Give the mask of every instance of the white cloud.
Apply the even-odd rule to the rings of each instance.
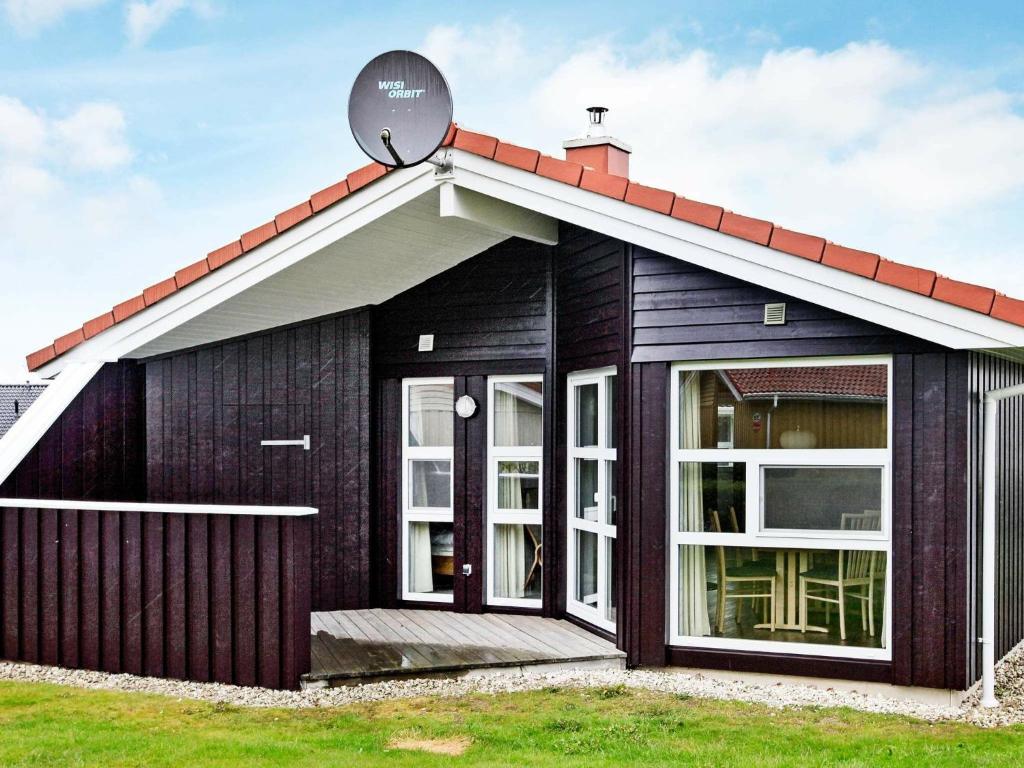
[[[122,166],[131,161],[133,153],[125,137],[125,117],[117,106],[107,103],[88,103],[81,106],[70,116],[54,123],[54,133],[69,165],[73,168],[81,170],[108,170]]]
[[[31,34],[44,27],[57,23],[67,14],[74,11],[91,9],[107,2],[109,0],[5,0],[4,9],[9,20],[16,30],[23,34]]]
[[[151,0],[147,2],[136,0],[128,4],[126,12],[126,28],[130,43],[136,46],[144,45],[157,32],[177,13],[187,10],[202,18],[208,18],[215,14],[213,8],[206,0]]]

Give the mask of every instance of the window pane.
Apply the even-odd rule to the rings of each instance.
[[[679,380],[680,416],[680,449],[723,448],[755,449],[772,448],[875,449],[887,447],[888,371],[885,365],[829,366],[748,368],[682,372]]]
[[[612,448],[617,448],[616,421],[617,397],[616,380],[615,376],[609,376],[605,378],[606,386],[606,417],[607,447]]]
[[[539,462],[531,461],[520,462],[500,461],[498,465],[498,508],[504,510],[531,509],[539,509]]]
[[[516,446],[542,446],[543,432],[542,407],[543,403],[542,382],[512,382],[510,383],[496,383],[494,387],[494,445],[503,447]]]
[[[605,582],[606,596],[605,617],[608,621],[615,622],[617,616],[615,594],[615,539],[609,538],[604,538],[606,549],[606,569],[607,573]]]
[[[410,386],[408,392],[408,412],[409,432],[408,439],[410,447],[449,447],[453,445],[453,430],[454,394],[453,385],[449,383],[430,383]]]
[[[594,383],[576,387],[576,447],[598,447],[598,385]]]
[[[878,552],[825,550],[758,549],[712,546],[681,545],[678,552],[678,621],[675,633],[685,636],[734,638],[872,648],[883,648],[885,605],[886,553]],[[843,584],[844,600],[839,602],[839,584]],[[806,614],[806,628],[801,621],[802,607]]]
[[[413,522],[409,524],[407,548],[408,576],[408,587],[410,592],[420,593],[453,594],[454,567],[453,523]]]
[[[764,508],[764,525],[766,529],[835,530],[881,531],[881,515],[883,470],[879,467],[764,467],[762,489]]]
[[[694,462],[681,462],[679,477],[679,530],[690,532],[712,532],[741,533],[746,531],[746,465],[742,463]]]
[[[605,470],[606,498],[608,499],[607,512],[607,523],[612,526],[616,525],[618,506],[618,496],[616,466],[616,462],[612,461],[605,461]]]
[[[494,526],[494,539],[493,588],[495,597],[537,599],[541,599],[542,581],[542,548],[541,525],[512,525],[500,524]]]
[[[575,514],[577,518],[596,522],[598,518],[598,460],[576,459],[576,495]]]
[[[597,607],[598,563],[598,534],[586,531],[576,531],[576,579],[574,596],[577,601],[592,607]]]
[[[417,508],[451,508],[451,463],[447,461],[414,460],[410,462],[411,506]]]

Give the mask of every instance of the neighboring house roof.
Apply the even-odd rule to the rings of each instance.
[[[16,384],[10,385],[0,384],[0,438],[4,435],[46,388],[46,385],[24,384]]]
[[[784,368],[779,367],[730,369],[723,371],[735,391],[743,398],[762,398],[778,396],[782,398],[829,398],[881,400],[888,396],[887,368],[883,365],[845,365]]]
[[[999,293],[993,289],[951,279],[931,271],[882,259],[878,255],[837,245],[819,237],[777,227],[772,222],[744,216],[664,190],[642,185],[623,177],[602,173],[569,161],[543,155],[539,151],[505,143],[494,137],[462,129],[453,124],[443,146],[451,147],[537,175],[697,225],[870,280],[1024,327],[1024,302]],[[36,370],[75,347],[171,295],[383,177],[389,170],[376,162],[349,173],[346,178],[322,190],[192,264],[130,298],[27,357],[28,370]]]

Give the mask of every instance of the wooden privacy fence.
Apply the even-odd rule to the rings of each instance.
[[[260,507],[0,499],[0,658],[101,671],[276,688],[298,688],[301,675],[310,671],[311,532],[316,510],[304,507]]]

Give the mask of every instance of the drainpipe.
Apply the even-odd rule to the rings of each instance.
[[[995,696],[995,653],[994,638],[995,634],[996,550],[996,492],[997,418],[999,402],[1009,398],[1024,395],[1024,384],[1011,387],[989,391],[984,394],[983,473],[982,559],[982,652],[982,707],[997,707],[999,703]]]

